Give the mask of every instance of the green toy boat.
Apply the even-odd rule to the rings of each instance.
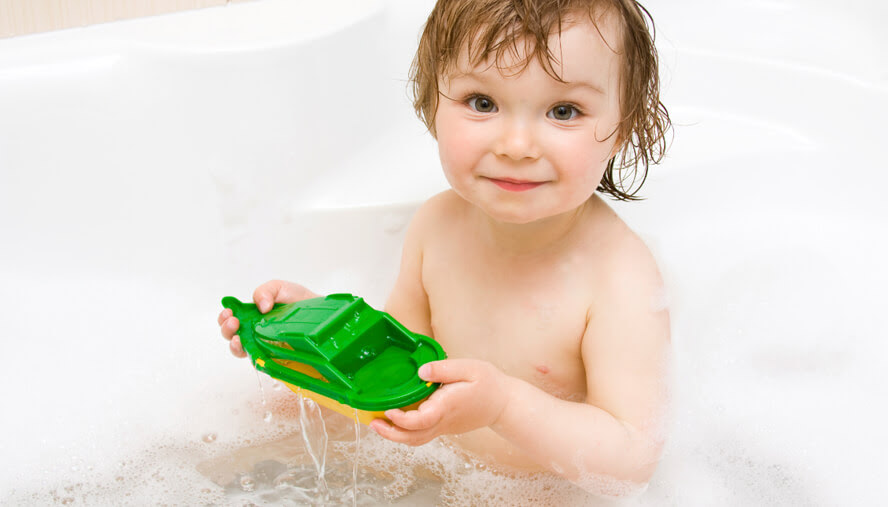
[[[388,314],[371,308],[362,298],[347,294],[334,294],[288,304],[279,304],[263,315],[254,304],[243,303],[234,297],[224,297],[221,303],[240,320],[239,334],[242,345],[255,367],[323,405],[351,417],[356,417],[366,425],[375,418],[385,418],[383,411],[394,408],[410,409],[416,407],[439,386],[418,378],[417,371],[421,364],[447,358],[441,346],[432,338],[411,332]]]

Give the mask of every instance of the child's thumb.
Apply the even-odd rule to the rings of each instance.
[[[417,374],[422,380],[431,381],[432,379],[433,368],[430,363],[426,363],[419,367]]]
[[[279,299],[280,294],[283,282],[279,280],[273,280],[263,284],[256,288],[253,295],[253,300],[260,312],[264,314],[268,312],[273,308],[275,301]]]
[[[444,383],[449,383],[472,379],[474,360],[466,359],[444,359],[446,360],[435,361],[423,364],[419,369],[417,373],[420,378],[426,381]]]
[[[261,313],[267,313],[273,307],[273,303],[270,297],[264,295],[260,297],[257,306]]]

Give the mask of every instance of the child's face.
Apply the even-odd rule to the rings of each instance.
[[[591,21],[567,24],[561,34],[552,36],[548,44],[556,57],[555,69],[566,83],[562,83],[547,74],[535,58],[523,71],[507,68],[517,60],[507,55],[502,71],[488,61],[472,69],[464,56],[453,75],[439,82],[440,98],[435,121],[440,158],[447,180],[457,193],[496,220],[509,223],[527,223],[571,211],[582,205],[595,191],[610,159],[618,149],[615,131],[620,118],[619,75],[620,59],[604,41]],[[613,23],[602,19],[597,24],[611,47],[616,47],[617,39]]]

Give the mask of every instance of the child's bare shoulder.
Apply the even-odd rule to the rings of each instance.
[[[591,292],[587,317],[588,321],[583,346],[586,357],[597,356],[597,352],[605,350],[613,354],[618,346],[625,354],[625,363],[635,361],[641,350],[661,349],[669,344],[669,318],[664,281],[654,256],[640,236],[636,233],[602,200],[598,199],[595,223],[592,229],[596,238],[594,261],[589,268],[589,282],[595,287]],[[622,362],[615,360],[613,365]]]
[[[433,196],[423,203],[419,210],[427,217],[440,219],[449,216],[454,213],[462,213],[468,208],[468,203],[451,189],[448,189]]]
[[[597,201],[594,216],[588,231],[595,239],[595,248],[596,252],[593,273],[596,283],[608,289],[622,292],[631,286],[634,290],[659,291],[663,286],[663,281],[653,254],[643,240],[606,204],[599,197]]]
[[[437,248],[442,237],[452,237],[457,232],[459,217],[465,214],[466,202],[451,190],[447,190],[433,196],[424,202],[417,210],[411,220],[406,233],[402,258],[402,271],[406,268],[410,268],[414,276],[419,276],[426,253]]]
[[[468,204],[452,190],[446,190],[431,197],[420,206],[412,219],[409,233],[420,237],[424,236],[425,232],[432,231],[439,232],[444,228],[452,227],[465,212]]]

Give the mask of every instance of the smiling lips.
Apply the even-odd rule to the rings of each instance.
[[[543,182],[536,182],[506,179],[487,178],[492,182],[504,190],[514,192],[523,192],[537,187],[543,184]]]

